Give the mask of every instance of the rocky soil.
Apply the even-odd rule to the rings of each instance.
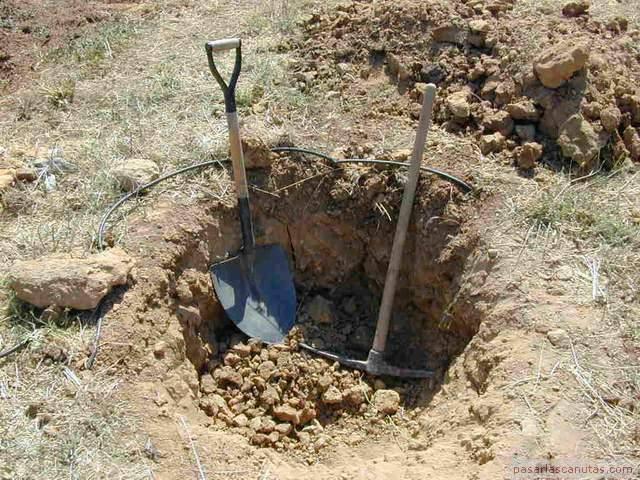
[[[369,79],[384,73],[403,95],[403,100],[397,105],[384,98],[372,102],[370,116],[417,115],[425,83],[434,82],[439,88],[435,120],[453,132],[474,137],[483,155],[499,154],[512,159],[517,167],[527,171],[540,162],[557,166],[565,164],[587,172],[601,165],[610,166],[629,159],[640,162],[640,89],[636,80],[640,75],[640,53],[635,46],[640,40],[640,31],[629,28],[627,18],[617,17],[606,22],[590,19],[588,1],[569,2],[563,10],[532,18],[519,12],[512,1],[457,1],[443,3],[351,1],[336,8],[311,14],[306,18],[304,38],[293,45],[304,53],[304,60],[297,64],[297,86],[304,90],[322,84],[332,94],[346,99],[367,97]]]

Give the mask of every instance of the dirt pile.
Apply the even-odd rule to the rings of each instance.
[[[293,331],[288,344],[267,347],[256,341],[243,342],[234,337],[223,348],[222,363],[213,369],[211,374],[201,376],[200,389],[202,395],[199,402],[200,407],[220,424],[233,428],[240,433],[248,436],[253,444],[281,448],[293,447],[314,450],[322,448],[328,441],[323,425],[334,422],[342,417],[356,416],[370,418],[397,413],[401,399],[397,391],[384,389],[383,382],[378,382],[379,389],[374,393],[374,383],[363,378],[359,372],[344,370],[337,365],[322,359],[315,359],[299,352],[295,338],[300,336]]]
[[[579,2],[565,8],[565,14],[539,16],[533,26],[530,17],[514,13],[514,1],[464,2],[459,0],[452,2],[346,2],[333,9],[309,15],[304,24],[304,38],[296,45],[303,53],[303,61],[297,66],[300,89],[319,82],[345,97],[368,97],[367,86],[371,78],[384,73],[403,96],[400,102],[391,105],[388,98],[371,98],[371,116],[411,114],[415,119],[425,82],[435,82],[439,88],[435,119],[452,131],[476,137],[483,154],[502,152],[515,159],[520,168],[529,169],[541,158],[546,161],[561,160],[588,171],[603,162],[610,164],[628,158],[639,161],[637,138],[640,125],[640,88],[635,81],[640,75],[640,53],[633,48],[640,37],[640,31],[629,29],[626,18],[616,18],[605,23],[590,18],[587,8]],[[530,153],[523,158],[521,146],[528,143]],[[536,32],[534,39],[522,32]]]

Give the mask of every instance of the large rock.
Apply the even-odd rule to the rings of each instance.
[[[486,132],[498,132],[507,138],[512,132],[514,127],[514,123],[508,112],[500,110],[486,115],[482,121],[482,126]]]
[[[600,149],[599,139],[598,135],[590,124],[579,113],[572,116],[561,126],[557,142],[561,149],[564,156],[576,162],[580,167],[585,168],[589,167],[598,154]]]
[[[533,66],[535,74],[544,86],[550,88],[555,88],[559,87],[572,77],[574,73],[582,69],[585,65],[589,56],[589,50],[587,46],[583,44],[576,45],[564,43],[561,43],[544,51],[534,62]]]
[[[113,171],[113,175],[119,183],[121,188],[126,191],[132,191],[138,188],[142,185],[151,181],[158,177],[159,173],[159,169],[156,163],[151,160],[134,158],[128,160]]]
[[[114,248],[84,259],[70,258],[66,256],[56,256],[44,257],[36,260],[18,261],[13,264],[8,275],[10,287],[14,290],[18,298],[40,308],[54,306],[85,310],[95,308],[112,287],[126,284],[130,272],[134,264],[133,260],[120,249]]]

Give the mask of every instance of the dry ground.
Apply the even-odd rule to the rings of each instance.
[[[18,353],[0,360],[0,477],[9,479],[56,478],[198,478],[198,461],[206,478],[284,479],[289,478],[498,478],[514,458],[586,458],[637,468],[639,453],[640,365],[639,358],[640,184],[637,167],[630,166],[577,181],[569,175],[540,168],[533,179],[521,177],[505,159],[483,157],[471,141],[436,128],[428,152],[455,173],[472,179],[479,193],[468,201],[475,205],[482,243],[476,258],[492,257],[496,263],[489,272],[469,267],[467,285],[481,289],[485,320],[463,354],[454,360],[443,384],[427,404],[364,429],[363,423],[344,425],[320,451],[286,453],[254,447],[242,435],[214,427],[195,405],[160,398],[163,386],[176,378],[199,381],[185,357],[161,373],[153,363],[152,346],[163,337],[180,338],[177,323],[164,334],[148,331],[143,338],[126,338],[132,315],[120,311],[105,323],[105,351],[118,351],[127,342],[139,356],[125,366],[108,353],[89,371],[83,367],[96,327],[90,314],[70,314],[49,323],[24,310],[4,290],[0,335],[1,350],[27,337],[31,342]],[[95,229],[101,213],[120,195],[111,169],[126,158],[141,157],[156,160],[163,171],[225,155],[226,136],[221,97],[207,69],[202,43],[207,39],[240,35],[244,40],[245,62],[238,95],[241,116],[273,129],[284,129],[297,144],[330,151],[339,146],[372,145],[374,154],[409,146],[414,122],[395,118],[364,119],[367,105],[327,96],[321,88],[301,92],[287,73],[300,62],[287,40],[300,32],[296,20],[317,8],[333,8],[308,2],[208,2],[168,1],[119,6],[119,16],[83,33],[83,40],[55,50],[55,56],[44,46],[34,54],[42,58],[31,81],[6,90],[0,101],[0,156],[9,164],[61,158],[70,165],[48,162],[58,187],[48,190],[44,180],[16,187],[3,198],[4,209],[0,215],[0,273],[15,260],[56,252],[89,253],[95,246]],[[170,180],[119,219],[115,240],[136,249],[130,225],[157,218],[162,204],[170,216],[183,209],[193,215],[199,202],[229,200],[230,178],[222,168]],[[608,17],[625,12],[637,29],[638,2],[593,1],[592,14]],[[561,2],[515,2],[524,15],[557,14]],[[368,96],[396,101],[400,93],[383,78],[370,81]],[[550,344],[547,333],[561,327],[567,334],[565,343]],[[144,263],[146,252],[132,252]],[[595,291],[593,265],[599,266]]]

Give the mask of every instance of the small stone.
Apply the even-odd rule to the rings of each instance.
[[[260,416],[256,416],[250,420],[248,424],[250,429],[256,432],[257,432],[261,429],[262,423],[262,417]]]
[[[513,103],[506,105],[505,109],[514,120],[525,121],[537,121],[540,117],[540,112],[536,108],[533,102],[529,100],[524,100],[517,103]]]
[[[225,354],[223,361],[224,365],[228,366],[233,367],[237,365],[241,362],[241,358],[237,354],[230,352]]]
[[[8,169],[0,169],[0,191],[6,190],[14,184],[15,179],[14,170]]]
[[[302,445],[309,445],[311,440],[311,435],[307,432],[297,432],[297,436],[299,441]]]
[[[273,413],[274,417],[281,421],[286,422],[290,422],[297,426],[300,422],[300,414],[296,409],[289,405],[284,404],[273,408]]]
[[[323,402],[330,405],[340,404],[342,401],[342,393],[335,386],[331,386],[323,393],[322,398]]]
[[[235,426],[240,427],[245,427],[247,426],[249,422],[247,416],[244,414],[239,414],[233,418],[233,422]]]
[[[483,127],[486,132],[499,132],[505,137],[509,136],[513,130],[514,127],[514,123],[507,111],[498,111],[487,115],[483,118],[482,123]]]
[[[154,356],[158,359],[163,359],[166,355],[166,353],[169,348],[168,344],[164,341],[160,341],[153,345],[153,352]]]
[[[261,393],[260,399],[265,405],[272,406],[278,404],[280,401],[280,397],[276,389],[272,385],[268,385],[262,394]]]
[[[505,137],[501,133],[497,132],[489,135],[483,135],[480,139],[480,148],[481,152],[485,155],[487,154],[501,151],[504,147],[505,143]]]
[[[290,434],[293,428],[291,424],[292,423],[280,423],[275,426],[275,431],[277,431],[282,436],[286,436]]]
[[[412,151],[411,149],[400,149],[393,151],[390,155],[390,159],[393,161],[403,162],[408,160],[411,157]]]
[[[455,118],[463,120],[468,118],[470,114],[470,106],[468,102],[468,90],[461,90],[463,91],[456,92],[448,96],[446,102],[448,109]]]
[[[276,369],[274,362],[268,360],[263,362],[262,362],[258,368],[258,373],[261,377],[267,381],[271,378]]]
[[[276,424],[271,418],[266,417],[262,417],[261,426],[260,424],[259,430],[260,432],[268,434],[274,431]]]
[[[565,42],[561,42],[544,51],[534,62],[533,66],[535,74],[543,85],[548,88],[558,88],[573,76],[573,74],[581,69],[585,66],[589,56],[589,48],[584,44],[580,44],[576,45]]]
[[[380,412],[387,415],[392,415],[396,413],[399,409],[400,397],[396,391],[392,390],[386,390],[378,390],[374,393],[373,400],[374,407]]]
[[[316,418],[317,414],[316,410],[313,408],[309,407],[305,407],[300,411],[299,418],[299,422],[302,426],[303,425],[307,423]]]
[[[206,374],[202,376],[200,383],[200,391],[204,394],[210,394],[216,391],[217,386],[213,378],[210,374]]]
[[[123,190],[128,191],[132,191],[153,180],[159,176],[159,169],[156,163],[151,160],[135,158],[128,160],[113,171],[113,175],[117,180]]]
[[[243,358],[249,357],[251,354],[251,347],[249,344],[241,343],[237,343],[231,347],[231,351],[240,357]]]
[[[480,19],[476,19],[469,22],[469,28],[472,32],[476,33],[485,34],[489,32],[491,28],[489,23],[485,20]]]
[[[573,0],[568,2],[563,6],[562,11],[563,15],[570,17],[576,17],[582,15],[587,14],[590,7],[590,0]]]
[[[310,303],[308,307],[308,312],[313,321],[320,324],[331,324],[334,320],[333,305],[330,301],[319,295],[316,295]]]
[[[252,434],[250,441],[252,444],[260,446],[264,445],[269,443],[269,439],[267,435],[261,433],[257,433],[253,435]]]
[[[214,371],[214,377],[219,383],[223,384],[227,384],[234,385],[238,387],[242,386],[243,380],[242,375],[228,366],[225,366]]]
[[[458,44],[463,44],[463,37],[461,29],[456,26],[452,24],[444,24],[434,28],[431,33],[433,40],[437,42],[442,42]]]
[[[547,333],[547,337],[551,344],[557,347],[561,347],[562,348],[566,347],[570,345],[570,339],[568,333],[564,330],[559,328],[551,330]]]
[[[541,158],[543,151],[543,146],[540,144],[534,142],[530,142],[523,145],[516,150],[516,162],[519,168],[524,169],[530,169],[534,167],[537,160]]]
[[[622,117],[620,110],[615,106],[611,106],[604,109],[600,112],[600,120],[604,129],[608,132],[612,133],[617,130],[620,124]]]
[[[200,401],[200,407],[207,415],[212,416],[216,416],[221,413],[227,415],[231,415],[231,412],[229,408],[225,399],[221,396],[217,394],[213,394],[203,397]]]
[[[330,374],[325,373],[318,379],[318,383],[319,387],[323,390],[326,390],[332,384],[333,380],[333,379]]]
[[[279,432],[275,431],[272,431],[268,436],[268,440],[271,444],[275,444],[280,438]]]
[[[371,387],[366,384],[362,383],[348,389],[343,392],[343,399],[352,406],[357,407],[366,402],[368,396],[371,392]]]

